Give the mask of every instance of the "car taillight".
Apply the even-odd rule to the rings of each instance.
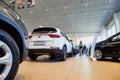
[[[60,38],[60,35],[56,34],[47,34],[52,38]]]
[[[30,40],[32,37],[32,35],[30,35],[29,38]]]

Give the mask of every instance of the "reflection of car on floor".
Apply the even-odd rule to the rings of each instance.
[[[26,56],[28,52],[27,46],[28,47],[26,44],[27,44],[28,34],[26,29],[22,21],[20,16],[13,10],[7,6],[7,4],[3,2],[5,0],[0,0],[0,80],[13,80],[17,72],[19,66],[19,62],[20,64]]]
[[[57,28],[45,27],[40,28],[34,29],[32,33],[29,37],[29,56],[31,60],[36,60],[37,57],[41,55],[50,55],[52,59],[53,58],[61,60],[64,60],[62,61],[66,60],[66,56],[68,53],[71,57],[73,54],[73,47],[66,35],[59,29]]]
[[[90,56],[91,52],[91,50],[92,44],[90,43],[88,44],[86,44],[86,55],[89,56]]]
[[[113,57],[111,58],[116,59],[120,58],[120,32],[118,33],[117,33],[109,38],[103,41],[97,43],[95,49],[95,55],[96,59],[100,60],[98,59],[104,59],[106,57]]]
[[[77,55],[75,54],[79,53],[79,46],[75,46],[74,49],[74,54]]]

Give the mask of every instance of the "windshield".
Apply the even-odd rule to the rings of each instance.
[[[53,28],[36,28],[38,29],[34,29],[33,34],[42,33],[53,33],[57,32],[57,30]]]

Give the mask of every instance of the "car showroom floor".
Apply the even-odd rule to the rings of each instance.
[[[79,57],[79,54],[75,56],[67,58],[67,60],[62,62],[59,61],[49,60],[47,56],[40,56],[36,62],[31,61],[28,59],[21,64],[19,68],[18,73],[15,79],[16,80],[120,80],[120,61],[104,60],[106,61],[93,61],[89,59],[86,55],[80,56]]]

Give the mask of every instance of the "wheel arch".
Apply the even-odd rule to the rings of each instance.
[[[95,47],[95,51],[97,49],[103,50],[102,49],[101,47]]]
[[[0,29],[4,30],[6,32],[11,35],[16,42],[19,48],[20,54],[19,53],[20,57],[20,63],[22,61],[23,53],[23,43],[22,38],[20,32],[16,29],[14,25],[10,24],[7,22],[1,19],[0,20]]]
[[[67,46],[65,43],[63,47],[65,47],[67,51]]]

